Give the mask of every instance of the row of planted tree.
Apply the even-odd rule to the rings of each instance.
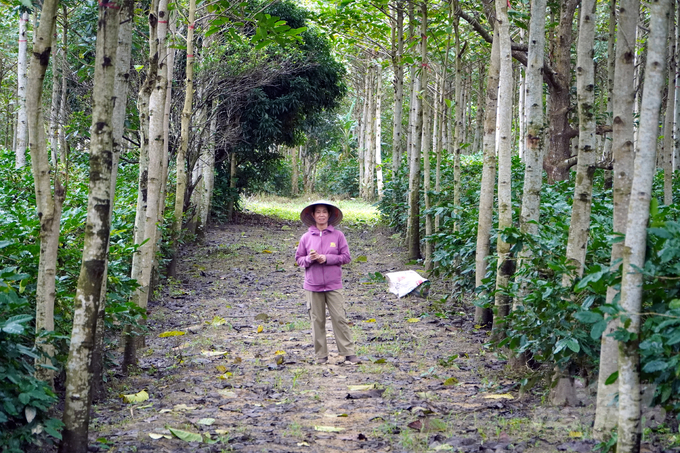
[[[385,213],[406,232],[410,259],[424,258],[425,267],[475,280],[471,286],[481,295],[475,318],[480,325],[492,325],[495,345],[511,346],[522,366],[539,356],[555,362],[556,393],[567,400],[575,355],[589,356],[600,365],[595,435],[603,440],[618,426],[618,452],[639,449],[641,379],[658,384],[655,400],[673,408],[671,396],[680,389],[680,368],[672,356],[679,348],[677,288],[671,269],[654,263],[660,254],[664,263],[678,259],[675,251],[677,211],[674,207],[673,174],[680,162],[680,111],[676,64],[679,46],[675,2],[597,1],[465,2],[347,1],[322,6],[319,21],[327,28],[350,67],[357,152],[360,194],[367,198],[381,197]],[[552,192],[571,177],[566,218],[555,217]],[[600,196],[608,198],[612,208],[593,211],[593,178],[602,171]],[[466,182],[461,156],[480,152],[482,165]],[[381,152],[391,147],[391,177],[383,198]],[[520,155],[524,176],[512,177],[511,155]],[[384,72],[393,80],[387,93],[382,92]],[[661,184],[653,193],[652,182],[658,168]],[[571,330],[576,325],[591,334],[580,337]],[[593,233],[610,226],[609,239]],[[602,241],[611,246],[604,260],[601,251]],[[648,239],[650,203],[654,217]],[[562,233],[563,244],[549,236]],[[470,206],[477,206],[472,224]],[[549,222],[556,221],[567,229],[556,228]],[[473,258],[474,270],[465,266]],[[660,299],[659,287],[668,293]]]
[[[306,28],[306,11],[288,3],[170,2],[103,1],[90,4],[71,4],[47,0],[33,10],[23,2],[15,8],[19,42],[1,51],[16,62],[16,73],[3,73],[3,87],[5,106],[2,144],[13,153],[2,152],[3,166],[11,155],[16,170],[3,169],[2,236],[0,312],[3,361],[2,391],[8,400],[0,414],[0,441],[3,451],[23,451],[27,444],[46,442],[45,434],[61,439],[59,450],[65,452],[87,451],[90,404],[105,394],[107,334],[120,332],[123,372],[136,363],[137,348],[143,343],[145,314],[155,274],[175,274],[174,260],[180,243],[206,229],[215,190],[228,217],[233,214],[239,166],[246,180],[277,156],[277,145],[297,146],[306,131],[318,123],[318,113],[334,107],[344,93],[342,66],[331,57],[328,43],[319,32]],[[65,397],[62,423],[49,416],[55,378]],[[4,16],[2,32],[18,36]],[[35,318],[35,336],[28,332]],[[31,178],[34,186],[30,192],[25,191]]]
[[[514,349],[520,362],[554,361],[560,377],[601,345],[596,432],[603,438],[619,424],[619,451],[633,451],[639,439],[639,373],[634,365],[642,353],[643,378],[658,382],[658,399],[668,405],[677,404],[678,381],[677,283],[672,277],[678,253],[671,175],[679,146],[671,141],[677,113],[673,64],[666,71],[668,38],[676,49],[668,0],[641,9],[635,0],[611,4],[572,0],[550,5],[540,1],[508,7],[508,2],[394,2],[320,4],[317,19],[346,61],[357,100],[350,109],[358,127],[346,115],[333,125],[328,115],[343,94],[342,69],[317,31],[305,30],[305,13],[289,4],[234,5],[224,2],[202,5],[153,2],[135,11],[133,2],[102,2],[97,6],[59,6],[47,0],[32,21],[33,38],[20,30],[31,20],[19,15],[17,97],[3,96],[6,124],[12,125],[10,104],[22,104],[22,51],[33,40],[26,93],[26,122],[39,221],[39,263],[34,278],[24,276],[25,268],[4,272],[8,306],[19,306],[20,292],[35,291],[39,354],[16,347],[16,357],[36,355],[40,377],[50,382],[48,358],[54,355],[54,316],[63,317],[72,309],[56,296],[64,280],[64,225],[81,223],[84,252],[75,292],[65,395],[63,451],[85,451],[91,388],[101,385],[106,293],[123,299],[127,289],[134,304],[117,309],[124,326],[125,367],[133,363],[141,326],[133,322],[148,300],[165,212],[170,220],[171,258],[185,224],[199,232],[207,222],[213,187],[232,203],[238,186],[271,177],[272,162],[280,162],[277,145],[284,145],[304,162],[305,187],[312,191],[320,152],[334,136],[342,144],[326,176],[355,158],[360,194],[369,199],[382,194],[386,213],[407,230],[410,258],[419,258],[424,244],[426,266],[464,278],[476,275],[469,285],[480,293],[477,322],[492,325],[496,344]],[[127,229],[130,245],[122,252],[109,240],[115,183],[127,181],[136,165],[136,198],[134,220],[114,216],[116,242]],[[31,430],[44,420],[34,415],[47,404],[22,389],[8,419]],[[656,210],[647,261],[644,252],[652,182],[657,162],[663,170],[663,208]],[[3,217],[21,218],[27,193],[16,190],[4,198]],[[17,167],[22,165],[22,115],[20,106],[17,126],[3,129],[3,143],[15,143]],[[2,229],[18,239],[0,243],[6,251],[31,237],[5,221]],[[19,331],[32,317],[24,313],[3,323],[3,336]],[[665,110],[663,150],[656,157],[659,111]],[[384,69],[391,66],[394,93],[383,97]],[[70,189],[89,176],[88,201]],[[61,212],[75,201],[88,205],[87,213]],[[391,148],[387,177],[383,188],[383,148]],[[128,269],[110,257],[119,253],[132,258]],[[148,13],[148,35],[140,32],[140,12]],[[628,232],[625,242],[607,238],[607,226],[619,235]],[[510,161],[515,149],[522,157],[522,173]],[[108,265],[117,266],[115,278],[106,278]],[[294,160],[291,192],[298,188]],[[19,261],[27,255],[22,248],[10,258]],[[565,181],[575,166],[572,190]],[[68,36],[78,37],[75,51],[69,45]],[[135,102],[127,102],[127,92],[138,93]],[[470,151],[482,154],[476,161],[465,156]],[[646,275],[643,311],[641,276]],[[621,366],[614,360],[621,342]],[[56,425],[42,424],[57,436]],[[120,284],[125,269],[130,284]],[[83,171],[83,151],[90,160]],[[599,168],[607,178],[594,179]],[[550,185],[542,184],[544,168]],[[10,176],[4,186],[19,182]]]

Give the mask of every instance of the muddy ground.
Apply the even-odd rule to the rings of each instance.
[[[369,274],[419,268],[405,265],[405,249],[387,228],[343,227],[354,261],[344,268],[345,293],[358,355],[365,361],[359,365],[343,364],[329,330],[330,363],[316,366],[302,288],[303,271],[294,265],[295,247],[304,230],[301,224],[277,221],[255,215],[244,215],[238,223],[213,228],[201,244],[184,247],[178,280],[170,282],[150,307],[146,348],[140,351],[139,368],[128,377],[112,372],[110,399],[95,406],[91,428],[91,451],[129,452],[151,451],[156,452],[326,452],[333,451],[398,452],[435,451],[485,452],[510,451],[521,452],[592,451],[594,442],[589,440],[594,412],[591,392],[585,384],[581,390],[583,406],[556,408],[544,404],[546,392],[538,387],[519,399],[517,381],[509,377],[505,362],[483,347],[488,333],[473,326],[470,306],[443,305],[438,301],[451,289],[435,280],[428,298],[410,297],[399,299],[387,292],[387,284],[367,280]],[[149,400],[127,404],[120,396],[146,390]],[[648,444],[646,451],[662,451]]]

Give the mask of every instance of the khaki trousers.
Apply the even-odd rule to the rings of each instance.
[[[328,357],[328,352],[326,336],[326,306],[330,314],[333,330],[338,350],[340,356],[348,356],[355,355],[354,347],[349,326],[346,319],[345,301],[342,292],[337,290],[322,292],[315,292],[306,290],[307,303],[307,307],[311,322],[314,348],[316,358],[324,358]]]

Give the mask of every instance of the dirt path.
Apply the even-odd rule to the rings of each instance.
[[[125,379],[113,378],[113,397],[93,410],[91,451],[218,452],[440,451],[491,452],[508,450],[529,452],[592,451],[592,442],[580,440],[589,436],[593,407],[557,409],[540,405],[540,395],[531,395],[518,402],[515,382],[504,377],[504,363],[482,349],[487,332],[476,330],[461,308],[447,306],[448,318],[435,316],[443,285],[435,282],[429,300],[409,296],[400,300],[386,291],[386,284],[365,282],[369,273],[406,270],[404,251],[385,229],[344,228],[354,260],[344,268],[345,292],[359,356],[366,361],[360,365],[343,365],[331,336],[329,340],[330,364],[314,365],[309,323],[302,290],[302,270],[294,266],[293,256],[298,239],[304,231],[300,223],[288,224],[253,215],[244,217],[240,224],[212,229],[203,245],[184,248],[179,278],[150,307],[148,348],[140,352],[139,372]],[[115,395],[137,393],[145,388],[151,399],[138,404],[128,404]],[[170,428],[203,435],[202,442],[182,440],[171,434]],[[168,331],[182,331],[186,335],[158,337]],[[365,263],[356,259],[363,254]]]

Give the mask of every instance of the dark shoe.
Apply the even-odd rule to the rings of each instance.
[[[328,361],[328,357],[323,357],[325,358],[320,358],[316,359],[315,363],[319,365],[324,364],[326,364]]]
[[[361,360],[355,355],[350,355],[352,356],[347,356],[345,357],[345,361],[357,364],[361,363]]]

